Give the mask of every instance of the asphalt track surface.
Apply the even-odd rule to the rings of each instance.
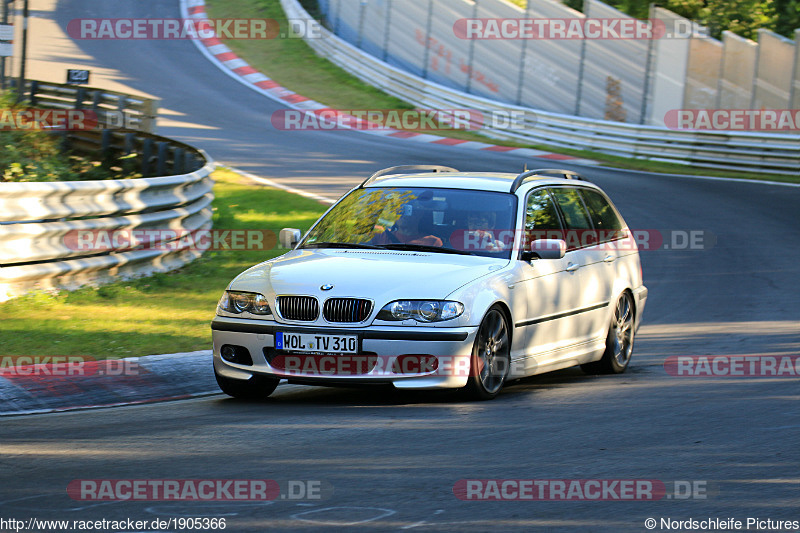
[[[271,401],[246,403],[220,396],[140,406],[5,418],[0,426],[0,518],[81,520],[198,517],[227,518],[227,531],[318,530],[344,526],[348,530],[509,531],[645,531],[646,518],[800,520],[800,380],[796,377],[675,377],[664,371],[665,358],[677,355],[800,355],[800,250],[800,188],[597,169],[585,172],[610,194],[632,228],[668,231],[703,231],[707,245],[703,250],[662,249],[642,252],[643,269],[650,296],[629,372],[616,377],[589,377],[574,369],[527,379],[511,385],[493,402],[464,403],[440,394],[403,395],[384,391],[313,388],[278,389]],[[217,71],[189,41],[138,42],[84,41],[75,43],[89,59],[79,62],[91,68],[114,68],[123,72],[130,87],[157,96],[184,124],[161,128],[159,132],[202,147],[218,160],[295,187],[334,197],[375,169],[403,163],[440,163],[466,170],[519,170],[525,161],[517,157],[372,137],[355,133],[288,133],[272,130],[268,118],[279,106]],[[259,479],[320,481],[326,489],[323,500],[224,503],[115,501],[111,502],[74,501],[66,494],[66,486],[74,479]],[[697,482],[703,490],[688,499],[664,498],[658,501],[460,501],[452,487],[462,479],[632,479]],[[60,1],[53,16],[61,26],[78,17],[179,17],[176,1],[91,1]]]

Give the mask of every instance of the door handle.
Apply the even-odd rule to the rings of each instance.
[[[579,269],[580,267],[580,265],[570,262],[566,268],[566,271],[571,272],[573,272]]]
[[[603,261],[609,263],[614,262],[616,258],[616,257],[610,254],[606,256]]]

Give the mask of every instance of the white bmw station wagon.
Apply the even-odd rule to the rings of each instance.
[[[303,237],[298,229],[282,229],[280,241],[290,252],[246,270],[232,281],[220,299],[212,326],[214,371],[221,390],[234,397],[253,399],[270,396],[282,379],[301,384],[344,385],[390,384],[398,389],[460,389],[471,399],[495,398],[507,381],[577,365],[591,373],[622,373],[628,367],[647,296],[636,242],[616,208],[600,188],[570,170],[530,170],[520,174],[465,172],[442,166],[417,165],[394,167],[377,172],[335,203]]]

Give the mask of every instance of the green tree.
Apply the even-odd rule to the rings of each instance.
[[[712,36],[719,39],[723,31],[728,30],[751,39],[756,39],[758,28],[764,28],[793,39],[794,30],[800,27],[800,0],[657,0],[656,5],[670,10],[681,16],[695,21],[702,25],[709,27]],[[631,16],[642,19],[649,17],[649,0],[610,0],[608,3],[617,9]],[[564,4],[578,10],[583,10],[583,0],[564,0]]]
[[[794,30],[800,28],[800,0],[775,0],[775,11],[777,16],[777,20],[774,31],[782,35],[792,38],[794,37]]]
[[[694,20],[703,25],[708,27],[712,36],[719,39],[723,31],[728,30],[746,38],[757,39],[757,29],[762,28],[776,30],[779,18],[775,8],[775,0],[667,0],[665,7],[684,17]]]
[[[0,181],[56,181],[71,173],[66,159],[60,154],[58,139],[41,130],[18,130],[14,128],[15,124],[14,113],[25,107],[16,104],[14,96],[10,93],[0,93]]]

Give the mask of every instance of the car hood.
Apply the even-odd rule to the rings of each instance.
[[[323,297],[360,297],[372,299],[381,306],[395,299],[442,299],[458,288],[478,278],[500,269],[510,262],[504,259],[436,253],[383,250],[305,249],[290,252],[278,258],[255,266],[238,276],[231,284],[230,289],[261,293],[271,298],[277,295],[313,295]],[[322,285],[333,285],[331,289],[323,292]]]

